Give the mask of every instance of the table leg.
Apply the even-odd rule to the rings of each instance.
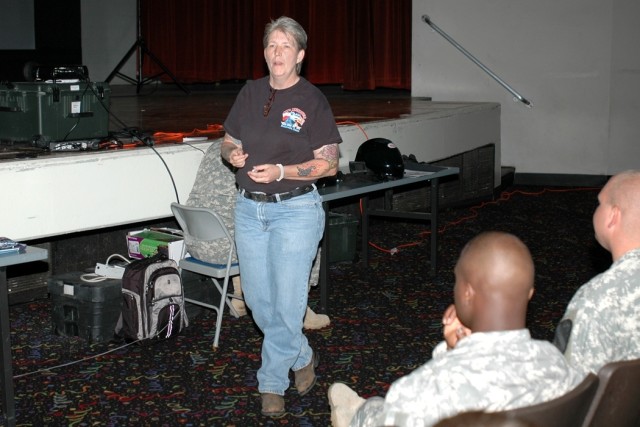
[[[13,380],[12,365],[9,310],[8,297],[8,285],[6,275],[6,267],[0,267],[0,325],[2,340],[1,358],[0,362],[2,371],[2,386],[0,391],[2,399],[2,408],[3,412],[6,417],[8,426],[15,426],[16,422],[15,417],[14,387]]]
[[[368,242],[369,230],[369,197],[365,196],[360,200],[361,204],[362,218],[361,234],[362,254],[363,263],[365,267],[368,267],[369,241]]]
[[[431,236],[431,264],[430,273],[434,278],[437,274],[438,247],[437,243],[438,235],[438,213],[439,191],[439,178],[435,178],[431,180],[430,203],[431,210],[430,214]]]

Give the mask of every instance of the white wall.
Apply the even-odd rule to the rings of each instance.
[[[640,27],[637,22],[640,17],[640,2],[632,0],[616,0],[613,4],[613,12],[612,71],[611,94],[612,99],[609,147],[609,162],[620,169],[633,168],[640,169],[640,51],[638,47],[640,36]]]
[[[612,174],[624,169],[640,167],[640,50],[636,48],[640,35],[640,2],[628,0],[413,0],[412,96],[430,96],[437,101],[499,102],[502,107],[502,165],[515,166],[518,173]],[[103,81],[136,40],[136,2],[129,0],[82,0],[83,63],[87,65],[93,80]],[[425,13],[435,24],[522,96],[532,102],[532,109],[514,100],[513,96],[421,19]],[[120,70],[126,75],[135,77],[135,57]],[[116,77],[111,84],[126,83]]]
[[[96,0],[82,0],[81,5],[81,14],[82,54],[83,64],[88,67],[90,78],[94,81],[104,81],[137,40],[137,27],[136,0],[112,0],[108,1]],[[135,79],[136,63],[136,54],[134,53],[122,67],[120,73]],[[116,76],[110,84],[126,84],[127,82]]]
[[[632,0],[413,0],[412,96],[432,96],[434,100],[463,101],[494,101],[502,104],[502,164],[516,167],[517,172],[535,173],[612,174],[624,169],[640,166],[640,119],[640,52],[637,47],[640,31],[637,20],[640,15],[640,3]],[[432,22],[525,98],[532,102],[532,109],[515,100],[509,92],[421,19],[426,13]]]

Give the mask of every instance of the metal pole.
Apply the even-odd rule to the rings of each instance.
[[[532,107],[531,102],[522,96],[477,59],[470,53],[443,31],[432,22],[428,15],[423,15],[422,20],[430,26],[444,38],[482,69],[514,96],[519,101],[526,105],[528,107]]]

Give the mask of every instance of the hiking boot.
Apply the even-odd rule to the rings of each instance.
[[[310,307],[307,307],[304,319],[303,328],[308,330],[321,329],[329,325],[330,321],[329,317],[325,314],[318,314],[313,311]]]
[[[284,397],[276,394],[270,393],[261,393],[261,402],[262,406],[261,411],[262,415],[266,416],[275,417],[283,415],[285,412],[285,404]]]
[[[236,318],[238,318],[246,315],[247,311],[245,303],[243,300],[230,296],[230,313]]]
[[[230,312],[234,317],[238,318],[247,315],[247,309],[244,301],[242,292],[240,276],[235,276],[231,278],[234,290],[233,294],[228,296],[230,299]]]
[[[358,396],[356,392],[351,389],[346,385],[341,383],[333,383],[328,390],[328,398],[331,410],[331,422],[333,427],[348,427],[351,421],[358,409],[365,401],[365,399]]]
[[[305,395],[313,388],[317,381],[317,377],[315,374],[315,369],[319,364],[319,357],[318,353],[314,351],[311,360],[309,364],[303,368],[299,370],[294,372],[295,376],[295,385],[301,397]]]

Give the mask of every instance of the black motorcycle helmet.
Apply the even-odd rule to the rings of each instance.
[[[356,154],[355,161],[364,162],[367,168],[379,178],[384,179],[399,179],[404,177],[404,163],[400,152],[393,142],[384,138],[374,138],[366,141],[360,145]]]

